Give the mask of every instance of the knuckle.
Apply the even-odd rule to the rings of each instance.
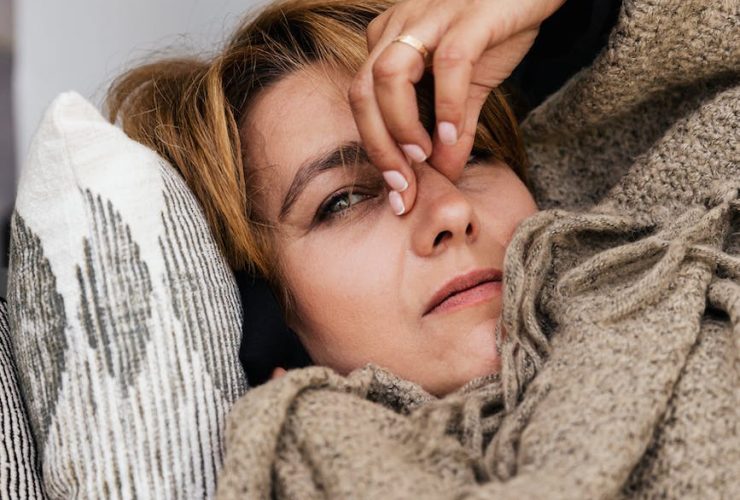
[[[370,99],[373,93],[373,82],[369,75],[360,72],[355,78],[351,84],[348,93],[348,97],[350,104],[353,109],[356,109],[369,99]]]
[[[394,79],[400,75],[403,70],[403,66],[396,61],[396,60],[381,56],[375,63],[373,66],[373,75],[376,80],[385,80]]]
[[[447,94],[443,95],[439,95],[436,100],[435,108],[438,118],[454,122],[458,121],[462,114],[462,107],[464,104],[465,96],[459,96]]]
[[[393,158],[386,148],[381,147],[376,145],[365,144],[366,151],[368,156],[375,165],[381,169],[385,166],[392,165]]]
[[[425,138],[427,135],[422,125],[415,116],[411,117],[404,113],[395,117],[395,121],[391,122],[389,119],[389,129],[394,138],[400,143],[405,144],[416,144],[422,146],[428,141]]]
[[[460,44],[454,43],[456,44],[446,44],[442,45],[435,51],[434,62],[436,66],[447,67],[453,66],[468,65],[472,66],[473,62],[465,49]]]
[[[371,20],[366,29],[366,34],[368,42],[372,42],[378,39],[380,35],[380,31],[382,24],[381,17],[379,16]]]

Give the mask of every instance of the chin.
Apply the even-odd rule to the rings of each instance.
[[[444,378],[420,384],[426,391],[435,396],[442,397],[455,391],[474,379],[500,372],[500,360],[497,355],[493,358],[489,357],[478,357],[478,359],[468,359],[462,363],[458,363],[459,368],[447,373]]]
[[[457,333],[457,341],[454,349],[448,348],[448,355],[446,359],[440,361],[432,380],[428,380],[426,384],[421,384],[426,391],[437,396],[443,396],[458,389],[470,381],[480,377],[500,372],[501,368],[501,359],[496,347],[494,332],[496,318],[483,320],[468,330],[467,335]]]

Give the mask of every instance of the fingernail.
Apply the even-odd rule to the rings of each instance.
[[[442,143],[446,145],[455,145],[458,139],[457,131],[455,125],[449,122],[440,122],[438,125],[438,131],[439,137]]]
[[[401,195],[396,191],[389,191],[389,201],[392,209],[395,214],[401,216],[405,211],[405,207]]]
[[[398,192],[404,192],[408,187],[408,182],[402,174],[398,171],[390,170],[383,172],[383,176],[390,188]]]
[[[423,162],[428,158],[421,147],[417,145],[413,144],[405,144],[400,146],[402,149],[414,162],[419,163]]]

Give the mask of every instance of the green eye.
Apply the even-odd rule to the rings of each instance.
[[[340,215],[349,210],[358,203],[372,197],[372,195],[350,191],[344,191],[334,195],[321,205],[317,214],[318,221],[323,221]]]
[[[356,203],[362,200],[363,196],[357,193],[346,192],[338,195],[330,199],[330,201],[326,208],[328,213],[339,213],[349,208]]]

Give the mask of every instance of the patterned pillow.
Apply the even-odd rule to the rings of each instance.
[[[36,455],[20,393],[17,384],[17,374],[10,348],[10,333],[7,317],[6,302],[0,297],[0,435],[2,442],[0,449],[0,499],[20,498],[33,500],[43,498],[41,487],[36,467]]]
[[[75,93],[65,93],[52,103],[32,144],[29,159],[21,173],[16,206],[12,221],[8,299],[13,347],[32,431],[40,458],[44,489],[51,498],[106,498],[113,496],[136,498],[209,497],[215,490],[216,474],[221,465],[223,428],[227,411],[248,386],[238,361],[242,313],[234,278],[210,234],[202,210],[178,173],[154,152],[127,137],[121,130],[108,123],[93,106]]]

